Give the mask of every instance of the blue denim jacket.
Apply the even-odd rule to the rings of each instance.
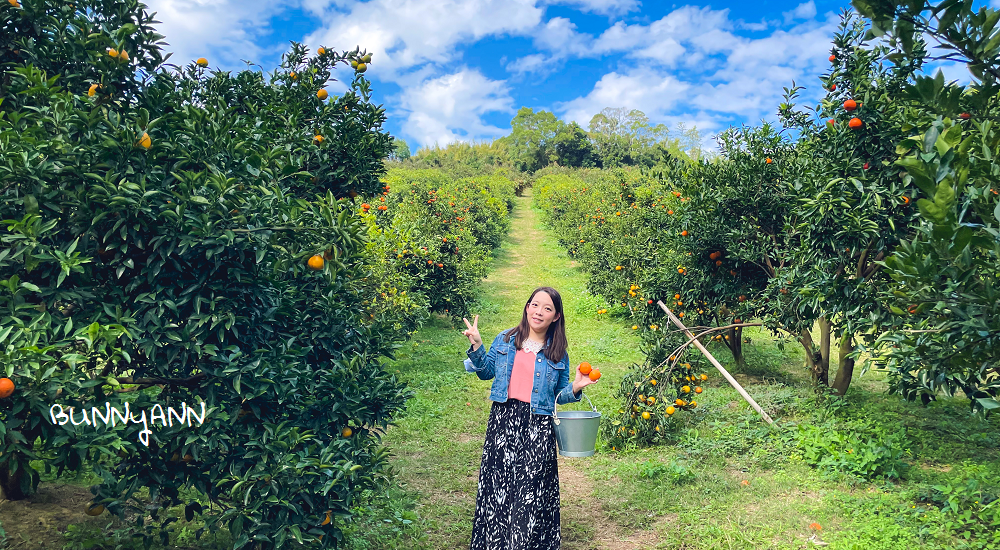
[[[555,362],[544,356],[545,348],[536,355],[531,403],[531,409],[534,414],[551,416],[556,402],[560,404],[579,402],[582,398],[582,392],[576,396],[572,390],[568,353],[560,361]],[[512,336],[509,342],[504,342],[504,335],[514,329],[499,333],[486,353],[484,345],[473,351],[471,344],[467,352],[469,358],[465,360],[466,371],[475,373],[482,380],[494,379],[489,400],[496,402],[507,402],[509,382],[517,349]]]

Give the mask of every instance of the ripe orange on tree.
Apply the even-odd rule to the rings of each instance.
[[[828,59],[830,62],[834,62],[836,60],[836,56],[834,55],[830,55]]]
[[[317,53],[319,55],[324,55],[326,52],[325,48],[321,46],[321,47],[318,48]]]
[[[847,99],[843,104],[844,109],[847,111],[854,111],[857,107],[858,106],[856,101],[852,99]]]
[[[317,97],[321,100],[326,100],[328,97],[328,92],[324,89],[320,89],[317,93]]]
[[[695,393],[699,394],[703,392],[703,390],[700,386],[696,386],[694,389]]]
[[[850,120],[848,125],[852,129],[857,129],[862,127],[863,126],[863,122],[859,118],[855,117]]]
[[[681,233],[681,236],[686,236],[688,235],[688,231],[687,230],[683,230]]]
[[[314,270],[319,270],[323,269],[325,262],[323,257],[319,255],[313,255],[307,260],[308,267]]]
[[[203,57],[201,57],[196,60],[196,64],[201,67],[207,67],[209,63],[207,59]]]
[[[341,433],[343,437],[350,437],[353,433],[352,429],[349,427],[345,427],[342,431]]]
[[[314,140],[317,144],[321,144],[324,140],[325,138],[321,135],[316,135],[315,137],[314,135]]]
[[[6,398],[13,394],[15,387],[14,383],[8,378],[4,377],[5,378],[0,378],[0,399]]]
[[[971,118],[971,114],[967,112],[964,112],[959,115],[959,118],[963,120],[967,120]]]
[[[765,159],[766,164],[772,164],[773,162],[772,158],[769,157]]]
[[[145,149],[149,149],[151,146],[151,139],[148,133],[144,133],[138,143],[142,147]]]
[[[665,411],[667,415],[671,415],[675,413],[676,411],[676,409],[672,406],[668,406]]]

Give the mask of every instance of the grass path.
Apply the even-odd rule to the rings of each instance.
[[[411,344],[399,352],[395,367],[416,393],[399,425],[390,430],[386,442],[395,452],[395,465],[406,488],[419,494],[418,515],[428,522],[426,546],[434,549],[468,548],[483,441],[490,408],[489,393],[490,383],[465,372],[462,364],[469,341],[460,334],[465,325],[453,326],[449,320],[437,318],[415,334]],[[642,362],[635,337],[619,325],[595,315],[601,301],[586,292],[586,279],[549,232],[542,228],[537,210],[531,208],[530,188],[514,207],[512,232],[500,251],[472,313],[480,316],[479,325],[484,341],[489,342],[502,330],[518,324],[524,302],[537,286],[552,286],[562,294],[572,366],[585,360],[600,368],[606,376],[586,391],[600,411],[614,406],[611,394],[632,362]],[[559,458],[563,549],[570,550],[622,549],[639,547],[641,536],[621,533],[594,498],[595,484],[585,471],[592,460]]]

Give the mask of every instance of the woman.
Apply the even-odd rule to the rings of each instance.
[[[499,334],[486,353],[483,349],[476,315],[472,324],[464,318],[467,328],[463,333],[471,341],[465,370],[476,373],[483,380],[494,379],[490,397],[492,404],[483,452],[470,550],[557,550],[560,546],[559,492],[555,438],[551,415],[555,405],[581,401],[583,388],[594,382],[574,368],[575,380],[571,383],[561,296],[554,288],[542,287],[534,291],[525,306],[520,324]]]

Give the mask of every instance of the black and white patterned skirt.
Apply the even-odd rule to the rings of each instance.
[[[479,478],[478,491],[470,550],[559,550],[560,544],[559,489],[555,434],[550,416],[532,414],[530,404],[513,398],[504,403],[493,402],[488,423]]]

